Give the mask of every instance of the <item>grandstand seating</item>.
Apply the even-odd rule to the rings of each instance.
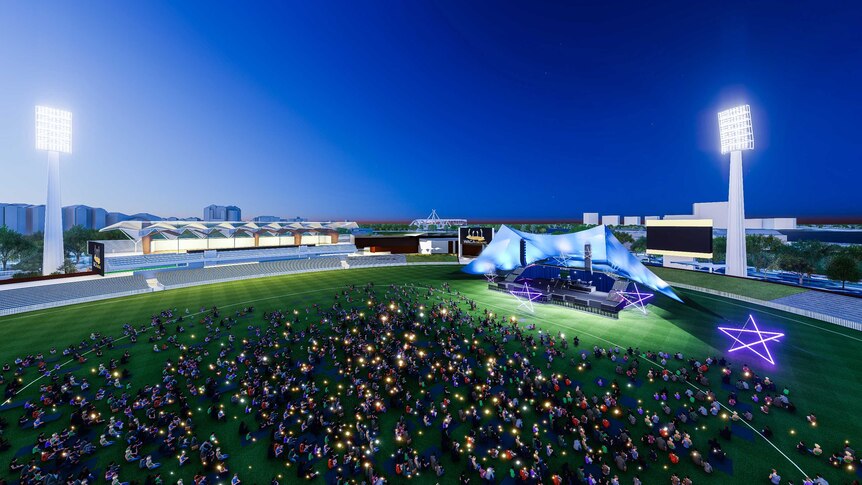
[[[118,296],[151,291],[144,277],[139,275],[132,276],[90,279],[82,281],[0,290],[0,314],[10,313],[14,309],[55,306],[74,301],[85,301],[89,299],[96,299],[108,296]]]
[[[237,251],[219,251],[217,254],[217,259],[222,260],[232,260],[258,258],[265,258],[285,256],[303,256],[323,254],[348,254],[356,251],[355,245],[351,244],[335,244],[331,245],[307,246],[250,249]]]
[[[203,253],[170,253],[168,254],[149,254],[126,256],[110,257],[106,258],[106,270],[110,272],[119,271],[128,271],[141,268],[172,265],[203,261]]]

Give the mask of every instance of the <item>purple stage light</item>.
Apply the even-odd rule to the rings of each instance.
[[[654,294],[650,293],[644,293],[639,290],[636,283],[633,283],[634,291],[620,291],[616,292],[626,303],[623,309],[635,308],[642,312],[645,316],[647,314],[646,305],[648,300],[654,297]]]
[[[523,308],[533,313],[534,309],[533,302],[540,298],[542,295],[540,292],[534,291],[525,281],[523,289],[510,290],[510,294],[515,297],[518,302],[519,302],[518,309]]]
[[[728,351],[733,352],[738,350],[747,349],[751,351],[763,359],[771,364],[775,364],[766,342],[771,341],[776,341],[784,336],[784,333],[764,331],[759,329],[751,314],[742,328],[718,327],[719,330],[732,338],[735,342]],[[750,336],[753,341],[746,343],[741,339],[743,335]],[[746,328],[750,323],[754,330]],[[754,346],[762,346],[762,352]]]

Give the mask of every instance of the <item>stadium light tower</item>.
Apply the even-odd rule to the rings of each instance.
[[[42,274],[48,275],[58,270],[64,260],[62,219],[60,195],[60,168],[59,161],[60,153],[71,153],[72,141],[72,112],[41,106],[35,106],[35,138],[36,150],[47,151],[49,155],[48,172],[48,185],[45,218]]]
[[[747,263],[743,182],[742,165],[742,150],[754,150],[754,142],[750,105],[741,105],[718,113],[721,151],[722,155],[730,152],[730,175],[729,179],[727,244],[725,274],[734,276],[747,277]]]

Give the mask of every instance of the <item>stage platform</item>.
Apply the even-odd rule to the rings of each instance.
[[[590,282],[575,280],[556,280],[540,278],[518,279],[511,281],[507,278],[506,279],[489,283],[489,289],[504,292],[514,292],[519,295],[526,290],[525,284],[529,286],[530,291],[539,295],[532,300],[536,303],[549,303],[567,307],[612,318],[618,318],[618,313],[624,308],[625,303],[614,291],[624,291],[629,282],[620,281],[620,288],[613,289],[609,292],[598,291]]]

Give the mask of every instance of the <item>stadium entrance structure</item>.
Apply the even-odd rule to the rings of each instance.
[[[256,248],[330,244],[337,244],[339,240],[339,231],[355,229],[359,226],[354,222],[276,222],[261,224],[252,222],[196,221],[124,221],[103,228],[101,232],[119,230],[135,242],[136,248],[144,254],[175,252]]]
[[[446,219],[440,218],[436,212],[436,209],[433,209],[429,216],[423,219],[415,219],[410,223],[410,227],[414,227],[426,230],[433,228],[439,230],[454,227],[459,227],[467,225],[467,219]]]
[[[667,283],[650,271],[616,239],[608,227],[600,226],[574,233],[558,235],[535,234],[518,231],[503,225],[495,235],[494,239],[476,259],[464,267],[463,271],[473,274],[498,275],[489,279],[489,289],[508,292],[522,300],[524,294],[530,294],[531,301],[551,303],[614,317],[632,302],[625,297],[635,283],[678,301],[682,301]]]

